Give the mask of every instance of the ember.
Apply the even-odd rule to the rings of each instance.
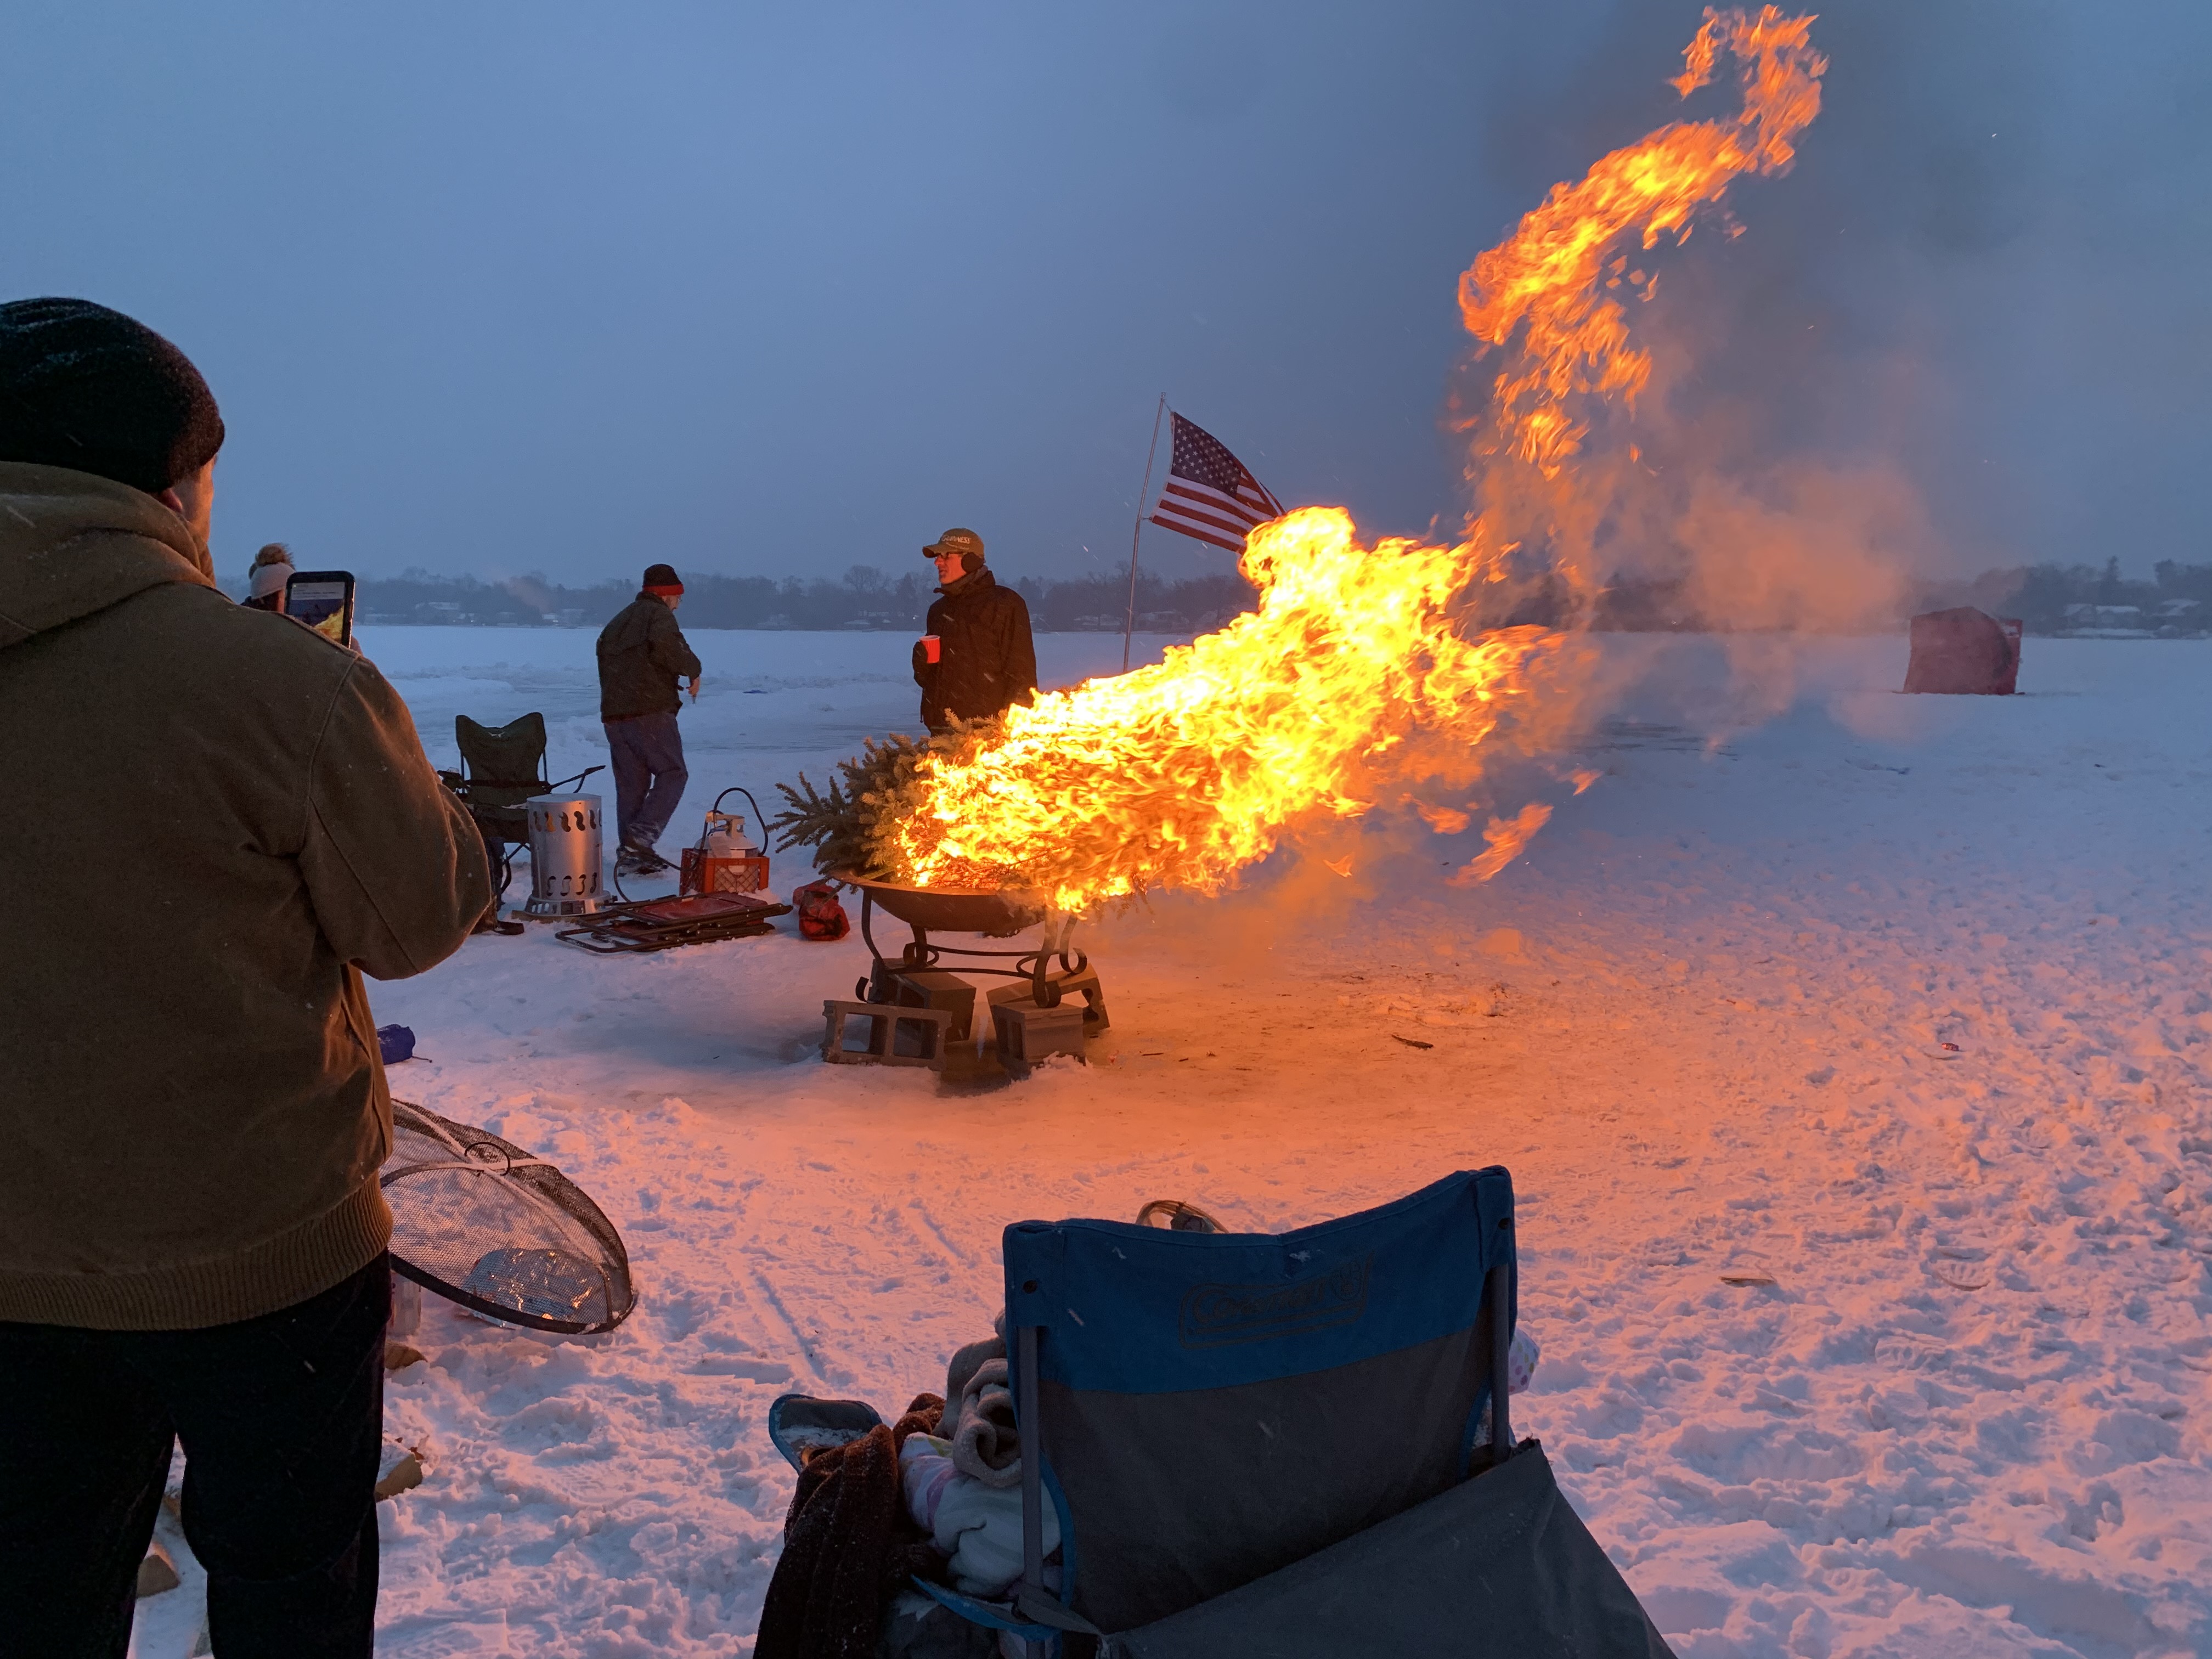
[[[878,819],[871,836],[874,866],[915,886],[1038,890],[1067,911],[1154,888],[1218,889],[1306,823],[1360,815],[1380,805],[1425,806],[1432,823],[1464,821],[1459,809],[1418,800],[1422,786],[1464,788],[1479,775],[1484,750],[1513,737],[1516,715],[1535,694],[1534,672],[1563,636],[1534,625],[1485,629],[1468,619],[1484,585],[1507,581],[1516,546],[1480,517],[1455,546],[1392,539],[1366,546],[1340,508],[1297,509],[1252,532],[1241,565],[1260,592],[1255,610],[1145,669],[1043,696],[921,757],[914,804]],[[1600,161],[1578,185],[1559,185],[1504,245],[1480,256],[1460,283],[1464,322],[1486,349],[1507,352],[1477,449],[1559,480],[1584,443],[1586,398],[1632,400],[1650,378],[1650,356],[1632,344],[1619,290],[1649,293],[1650,280],[1617,250],[1625,240],[1682,239],[1739,175],[1786,168],[1796,134],[1817,113],[1823,60],[1808,44],[1810,20],[1767,8],[1757,14],[1708,12],[1674,86],[1686,96],[1710,82],[1723,53],[1740,60],[1745,104],[1733,118],[1670,125]],[[1486,823],[1486,849],[1455,879],[1486,879],[1509,863],[1550,814],[1536,803]]]

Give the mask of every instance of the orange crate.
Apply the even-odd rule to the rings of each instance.
[[[679,891],[685,895],[708,893],[750,893],[766,891],[769,878],[769,859],[764,854],[730,858],[702,857],[697,847],[683,848],[679,872]]]

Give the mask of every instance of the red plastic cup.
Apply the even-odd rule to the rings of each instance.
[[[940,660],[940,637],[934,635],[924,635],[921,640],[926,662],[937,665]]]

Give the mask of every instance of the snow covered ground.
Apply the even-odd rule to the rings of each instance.
[[[1602,641],[1609,699],[1583,748],[1606,775],[1486,887],[1450,889],[1440,878],[1481,843],[1395,823],[1326,850],[1356,854],[1350,878],[1286,854],[1220,902],[1178,901],[1085,930],[1114,1016],[1088,1066],[1048,1067],[1021,1085],[965,1092],[923,1073],[820,1064],[821,999],[848,994],[864,952],[779,936],[629,960],[589,957],[549,936],[481,939],[422,979],[372,988],[379,1018],[414,1026],[426,1060],[395,1068],[394,1091],[543,1151],[595,1194],[625,1231],[643,1300],[617,1334],[557,1343],[427,1307],[418,1364],[392,1378],[388,1428],[426,1455],[426,1484],[384,1506],[384,1656],[746,1654],[792,1483],[763,1433],[768,1401],[791,1387],[902,1406],[991,1320],[1001,1227],[1027,1216],[1130,1216],[1149,1197],[1193,1198],[1240,1227],[1277,1230],[1375,1204],[1456,1168],[1505,1163],[1521,1194],[1524,1316],[1545,1357],[1517,1416],[1682,1656],[2179,1656],[2212,1652],[2212,1125],[2201,1067],[2212,1032],[2210,644],[2030,640],[2017,699],[1901,698],[1902,641]],[[903,635],[697,634],[708,689],[684,718],[694,779],[672,847],[721,785],[820,773],[865,732],[913,726]],[[600,757],[586,631],[372,629],[363,642],[410,700],[434,758],[450,760],[451,717],[548,714],[556,777]],[[143,1607],[142,1659],[187,1651],[195,1577]],[[1118,667],[1119,641],[1072,635],[1040,641],[1048,680]]]

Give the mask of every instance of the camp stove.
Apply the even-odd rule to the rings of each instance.
[[[604,906],[601,798],[595,794],[535,796],[521,803],[529,824],[532,887],[523,913],[533,918],[545,919],[592,915]]]

